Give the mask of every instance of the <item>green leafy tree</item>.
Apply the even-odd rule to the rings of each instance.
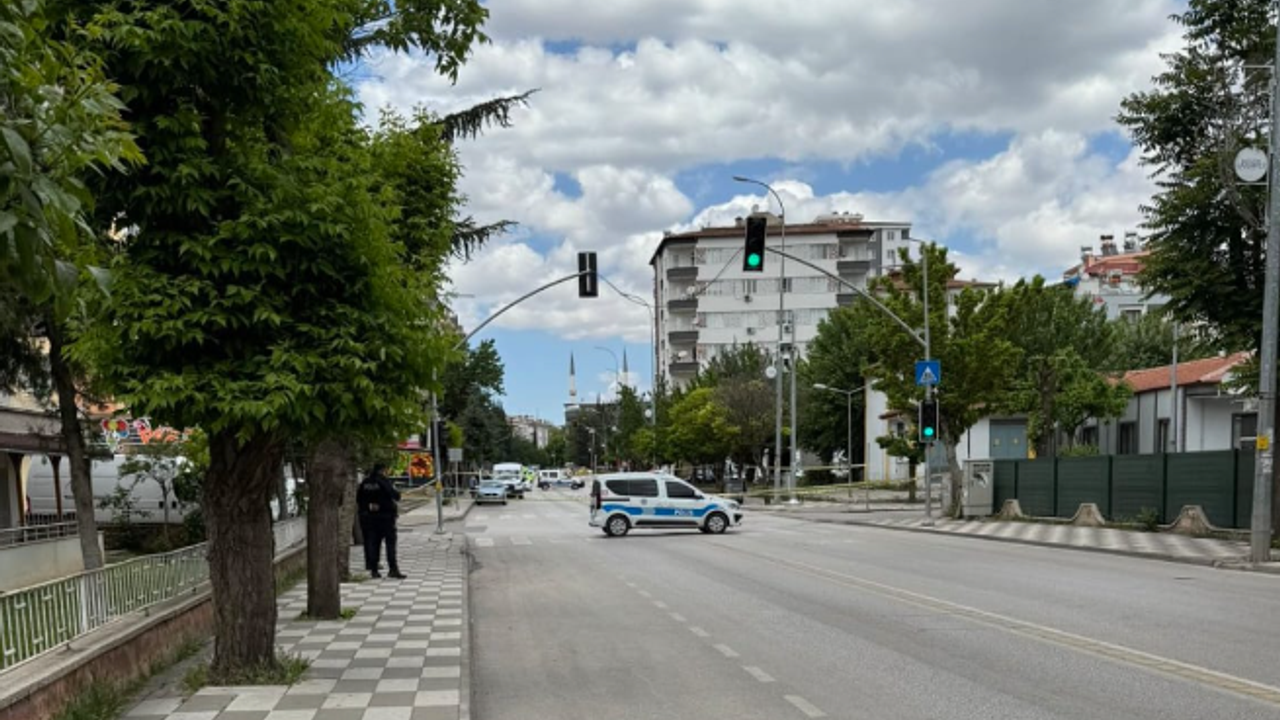
[[[1275,12],[1269,0],[1189,0],[1185,10],[1173,18],[1185,29],[1183,49],[1165,55],[1165,70],[1153,78],[1153,89],[1133,93],[1122,102],[1117,121],[1127,130],[1156,178],[1158,192],[1143,209],[1150,252],[1141,278],[1145,288],[1168,296],[1171,316],[1185,323],[1204,322],[1216,343],[1228,349],[1256,349],[1260,343],[1264,265],[1266,188],[1238,185],[1232,169],[1233,156],[1242,146],[1267,146],[1270,73],[1251,68],[1270,65],[1274,58]]]
[[[762,465],[764,448],[772,445],[775,428],[775,390],[773,384],[766,379],[765,370],[772,362],[769,354],[759,347],[749,343],[731,347],[710,360],[694,380],[695,386],[712,388],[715,404],[722,409],[725,421],[732,429],[732,443],[727,454],[739,468]]]
[[[115,218],[136,231],[113,266],[112,302],[82,348],[112,392],[137,412],[174,427],[202,427],[208,432],[210,461],[203,488],[217,641],[211,671],[216,680],[275,663],[271,533],[268,503],[287,437],[312,442],[329,437],[336,426],[356,427],[389,441],[424,423],[422,398],[447,351],[435,328],[434,290],[411,269],[412,258],[391,236],[397,210],[377,188],[366,136],[355,123],[356,108],[331,72],[348,48],[360,2],[339,0],[278,3],[253,0],[185,5],[64,0],[60,6],[88,21],[109,75],[116,78],[150,165],[126,182],[108,175],[95,183],[100,218]],[[447,43],[440,52],[463,56]]]
[[[844,394],[813,388],[817,384],[848,391],[855,391],[867,382],[863,369],[872,361],[866,341],[867,323],[871,316],[846,307],[833,310],[819,325],[816,335],[807,348],[807,356],[799,366],[798,384],[805,390],[801,405],[803,411],[800,415],[800,437],[806,447],[827,458],[849,445],[848,400]],[[854,392],[852,396],[853,427],[852,432],[851,462],[855,464],[865,462],[864,392]]]
[[[459,419],[475,394],[480,393],[499,395],[504,393],[505,368],[494,341],[486,339],[474,347],[466,348],[460,356],[448,366],[443,377],[443,392],[438,407],[443,418]]]
[[[615,413],[616,421],[613,427],[617,428],[609,435],[610,454],[634,468],[645,467],[649,456],[641,452],[644,448],[637,444],[636,439],[639,432],[647,427],[648,421],[645,416],[646,404],[637,392],[632,387],[622,386],[619,390]]]
[[[182,443],[161,441],[141,445],[120,465],[119,474],[123,487],[124,481],[128,481],[128,488],[141,484],[154,484],[161,493],[162,503],[161,519],[163,523],[161,530],[163,542],[166,548],[171,547],[170,535],[171,515],[170,510],[171,502],[177,495],[177,486],[183,471],[183,465],[187,462]]]
[[[1103,310],[1094,306],[1089,300],[1075,296],[1072,288],[1064,285],[1047,285],[1042,277],[1036,276],[994,293],[989,300],[1003,305],[1003,312],[1008,324],[1007,338],[1021,351],[1015,379],[1001,405],[1005,411],[1028,415],[1028,435],[1038,457],[1050,457],[1055,447],[1056,432],[1060,429],[1072,433],[1085,419],[1078,414],[1094,412],[1100,418],[1114,418],[1123,412],[1127,397],[1118,400],[1109,392],[1113,387],[1101,375],[1114,355],[1115,336]],[[1091,398],[1098,401],[1095,405],[1084,401]]]
[[[952,505],[958,502],[961,474],[955,448],[964,433],[1002,401],[1016,373],[1021,351],[1006,337],[1008,323],[1002,303],[994,301],[991,293],[969,285],[950,298],[946,289],[958,270],[947,259],[946,249],[930,243],[921,249],[928,255],[929,313],[932,357],[941,361],[943,373],[936,395],[939,405],[939,434],[952,480]],[[903,328],[870,303],[856,303],[849,311],[863,316],[855,322],[865,323],[870,359],[866,373],[873,379],[875,389],[886,394],[889,406],[913,418],[925,392],[914,381],[914,363],[922,354],[921,345]],[[923,328],[923,266],[904,249],[900,253],[902,268],[900,279],[891,276],[873,281],[871,289],[888,309],[912,327]],[[897,446],[901,439],[893,436],[877,439],[882,446],[901,451]]]
[[[696,465],[719,465],[729,456],[738,430],[728,422],[723,407],[716,402],[714,390],[708,387],[699,387],[684,394],[670,409],[670,425],[667,429],[673,455]]]
[[[1210,357],[1216,354],[1214,347],[1198,335],[1194,328],[1176,327],[1175,322],[1162,313],[1149,312],[1134,321],[1122,318],[1111,321],[1115,341],[1113,355],[1108,364],[1108,369],[1119,372],[1165,366],[1172,363],[1174,346],[1176,341],[1180,361],[1192,360]]]

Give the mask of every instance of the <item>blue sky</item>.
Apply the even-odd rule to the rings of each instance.
[[[992,279],[1061,273],[1097,235],[1136,229],[1153,186],[1113,119],[1125,94],[1146,88],[1160,66],[1159,54],[1180,46],[1178,27],[1167,19],[1182,6],[1172,0],[1079,0],[1069,6],[1047,0],[988,0],[982,3],[922,2],[916,13],[874,0],[817,0],[782,15],[773,1],[743,0],[730,6],[711,0],[505,0],[489,4],[491,43],[478,49],[454,86],[430,74],[430,58],[391,54],[370,60],[356,86],[367,108],[425,106],[443,112],[538,87],[529,107],[512,113],[513,125],[460,145],[468,213],[482,220],[513,219],[520,228],[451,272],[459,317],[468,329],[527,290],[574,271],[577,251],[599,252],[601,271],[626,292],[651,298],[649,259],[662,232],[725,223],[767,199],[754,188],[731,181],[735,173],[771,182],[784,198],[792,223],[836,210],[913,223],[913,234],[946,243],[965,276]],[[566,396],[568,354],[576,355],[579,395],[609,394],[615,360],[597,346],[628,354],[633,383],[647,390],[652,371],[647,310],[602,287],[602,297],[581,301],[567,284],[513,309],[476,337],[494,339],[507,367],[506,411],[560,420]]]

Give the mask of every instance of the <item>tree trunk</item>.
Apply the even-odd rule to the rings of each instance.
[[[76,404],[78,393],[70,366],[64,356],[65,344],[63,329],[52,316],[46,316],[45,321],[48,330],[50,370],[57,395],[61,432],[67,451],[80,545],[85,571],[103,567],[103,559],[98,537],[90,462]]]
[[[203,502],[209,545],[208,556],[214,613],[215,648],[210,673],[215,684],[252,669],[269,668],[276,664],[274,638],[277,611],[275,599],[274,548],[270,508],[275,472],[279,470],[284,444],[275,434],[258,433],[241,442],[232,430],[224,430],[209,437],[210,462],[203,489]]]
[[[345,449],[340,441],[327,438],[318,445],[309,464],[311,471],[308,478],[309,498],[307,514],[308,537],[307,550],[307,591],[308,615],[313,619],[339,619],[341,611],[339,555],[349,555],[349,548],[339,541],[341,526],[339,520],[345,486],[352,484],[346,474]]]
[[[344,457],[342,472],[343,481],[341,503],[337,533],[337,555],[336,562],[340,582],[349,582],[351,578],[351,555],[350,548],[355,544],[363,545],[363,537],[355,539],[360,530],[357,522],[355,496],[357,488],[357,479],[354,458],[348,452]]]
[[[278,474],[276,472],[274,492],[277,503],[277,514],[276,521],[282,521],[289,517],[289,503],[288,490],[285,475],[285,468],[284,459],[282,455]]]

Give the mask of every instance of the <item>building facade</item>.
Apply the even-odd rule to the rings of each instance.
[[[513,434],[533,443],[539,448],[545,448],[549,442],[551,430],[555,427],[551,422],[530,416],[522,415],[508,416],[508,425],[512,428]]]
[[[1122,246],[1117,246],[1113,235],[1101,235],[1100,240],[1100,254],[1095,254],[1093,246],[1082,246],[1081,251],[1081,262],[1063,273],[1063,282],[1074,288],[1077,297],[1088,298],[1096,305],[1104,308],[1110,321],[1119,318],[1136,319],[1149,312],[1156,311],[1168,303],[1168,296],[1157,294],[1149,296],[1138,280],[1138,275],[1144,267],[1149,251],[1142,249],[1136,233],[1127,232]]]
[[[780,324],[785,344],[794,344],[800,356],[816,335],[819,322],[835,307],[852,302],[855,295],[837,281],[797,262],[785,262],[785,282],[781,281],[785,258],[767,254],[762,272],[744,272],[742,254],[745,241],[745,218],[739,217],[733,227],[710,227],[663,237],[650,261],[654,274],[657,375],[670,387],[684,386],[710,360],[734,345],[754,344],[773,354],[777,351]],[[869,279],[884,273],[896,265],[899,248],[908,246],[910,223],[867,221],[859,214],[833,213],[802,224],[788,224],[785,229],[786,252],[811,263],[863,289]],[[768,221],[768,245],[780,249],[783,231],[781,219],[769,213],[754,212]],[[785,293],[785,311],[779,315],[779,292]]]

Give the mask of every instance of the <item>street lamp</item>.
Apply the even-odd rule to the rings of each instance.
[[[775,379],[776,409],[775,407],[774,484],[775,497],[780,491],[781,479],[783,392],[781,367],[779,367]],[[775,363],[781,364],[784,339],[785,293],[785,254],[780,258],[779,281],[778,337]],[[733,181],[758,185],[768,191],[779,204],[781,221],[780,248],[783,253],[786,249],[785,236],[786,228],[785,207],[780,196],[769,184],[749,178],[735,175]],[[791,453],[793,465],[796,460],[796,433],[794,411],[794,367],[793,369],[792,387],[793,403],[791,442]],[[789,476],[792,486],[791,502],[795,502],[794,491],[794,471]]]
[[[596,451],[596,429],[593,427],[588,427],[587,430],[591,437],[591,444],[590,455],[593,476],[597,474]]]
[[[614,382],[615,388],[615,393],[620,394],[621,385],[618,358],[617,353],[606,347],[596,345],[594,349],[608,353],[612,356],[615,364],[615,378]]]
[[[852,498],[853,488],[852,457],[852,398],[855,394],[864,390],[868,386],[865,384],[852,390],[848,390],[832,387],[822,383],[816,383],[812,386],[816,389],[823,390],[845,395],[847,403],[847,420],[846,457],[846,468],[848,473],[849,491],[849,497]],[[869,507],[869,487],[868,489],[867,502]]]

